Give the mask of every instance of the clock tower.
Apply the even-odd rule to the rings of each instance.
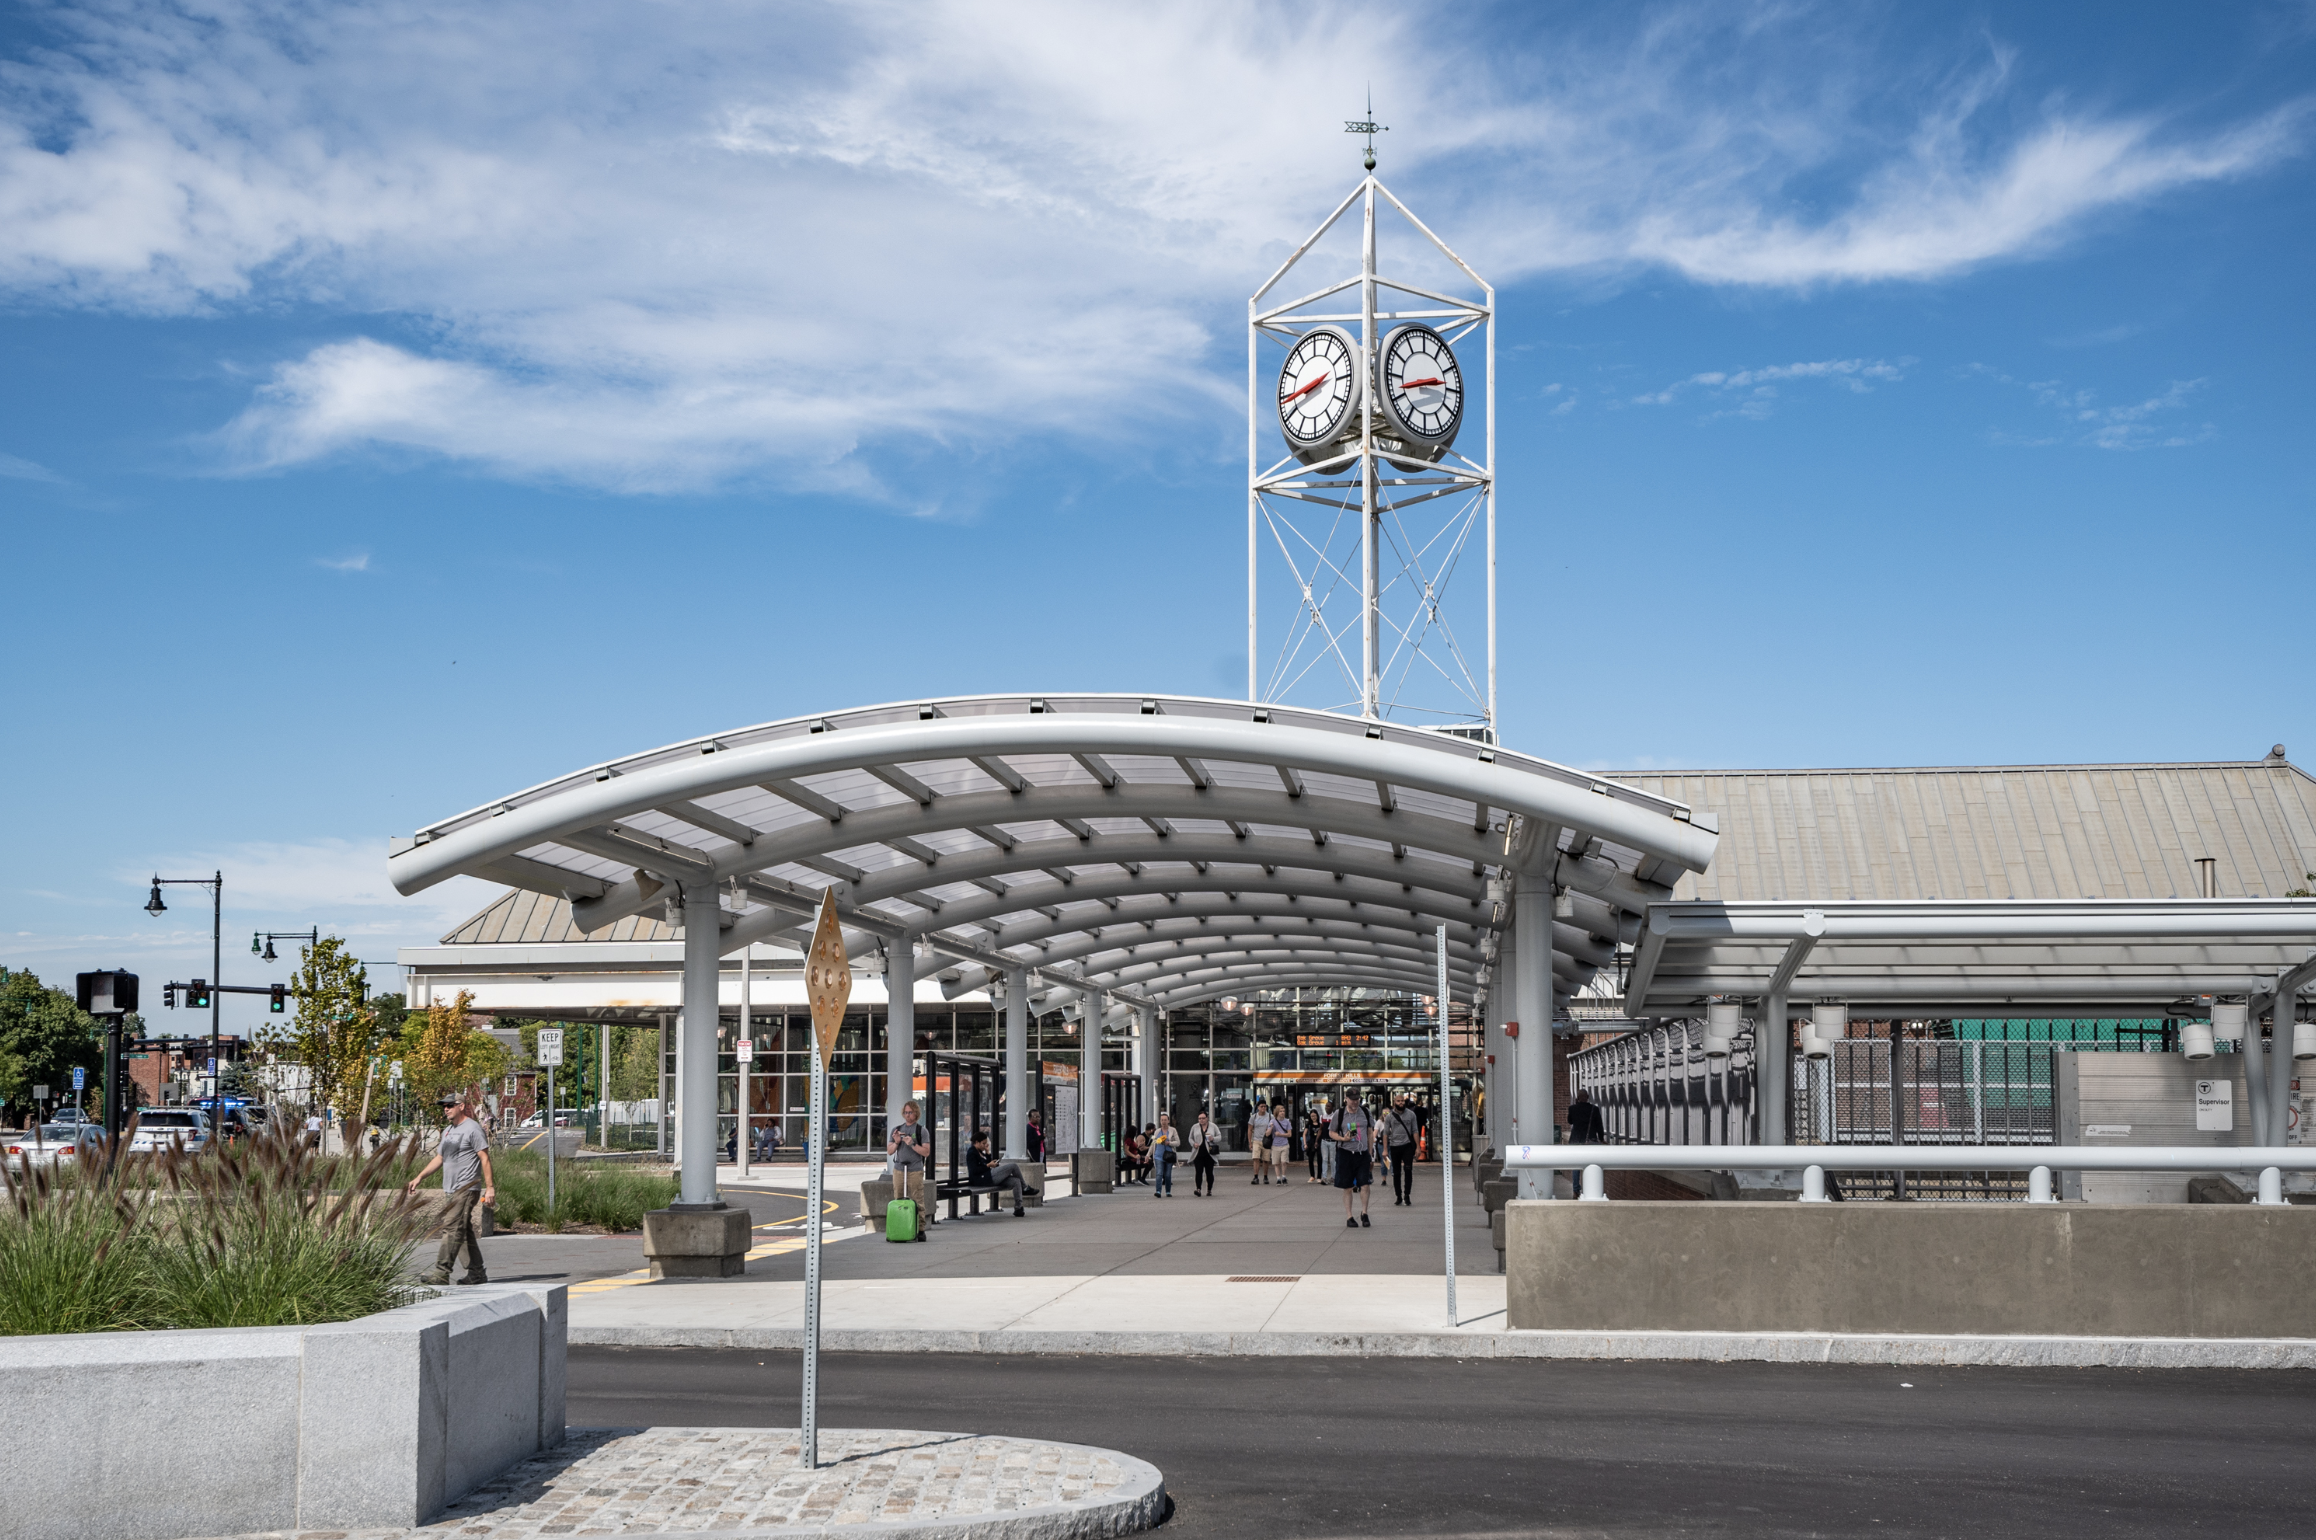
[[[1494,290],[1376,178],[1372,136],[1382,127],[1364,119],[1345,128],[1367,137],[1366,176],[1249,300],[1248,693],[1252,700],[1315,705],[1496,741]],[[1274,299],[1292,272],[1319,267],[1327,240],[1356,208],[1361,239],[1357,272],[1327,276],[1297,300]],[[1386,270],[1378,264],[1378,214],[1407,241],[1413,260]],[[1269,614],[1275,641],[1267,657],[1262,650],[1264,573],[1290,597]],[[1472,425],[1468,359],[1480,365],[1480,422]],[[1466,649],[1484,624],[1484,660],[1476,670]],[[1450,579],[1482,567],[1482,584]]]

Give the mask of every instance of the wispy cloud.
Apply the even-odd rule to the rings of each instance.
[[[1879,383],[1894,383],[1905,379],[1904,370],[1916,361],[1909,357],[1894,361],[1856,358],[1799,362],[1730,371],[1711,371],[1695,374],[1657,390],[1629,398],[1632,406],[1668,406],[1685,397],[1701,393],[1726,405],[1710,415],[1762,419],[1772,412],[1780,383],[1822,379],[1862,395]]]
[[[64,484],[64,478],[36,462],[6,453],[0,453],[0,478],[24,480],[60,485]]]
[[[349,573],[368,572],[372,557],[365,551],[341,557],[315,557],[316,565],[334,571]]]
[[[924,449],[998,445],[1029,431],[1103,443],[1234,412],[1233,306],[1351,179],[1344,81],[1371,80],[1398,120],[1385,172],[1491,278],[1670,271],[1704,284],[1762,288],[1932,280],[2057,249],[2102,214],[2273,166],[2302,145],[2304,105],[2252,109],[2214,127],[2030,102],[2018,60],[1956,57],[1927,69],[1836,8],[1670,6],[1544,36],[1492,35],[1485,50],[1404,5],[1087,7],[1040,0],[750,9],[390,0],[357,10],[224,0],[189,9],[90,0],[46,12],[57,46],[0,68],[0,292],[17,304],[179,315],[293,302],[347,315],[346,335],[259,368],[260,386],[216,444],[232,469],[258,472],[371,449],[445,457],[501,476],[660,492],[759,478],[881,495],[887,463]]]
[[[2057,420],[2053,428],[2040,431],[1994,430],[1995,442],[2022,447],[2039,447],[2067,443],[2107,450],[2133,450],[2192,447],[2217,437],[2216,424],[2181,420],[2190,405],[2208,383],[2206,379],[2174,380],[2159,394],[2114,405],[2103,404],[2097,391],[2058,380],[2028,381],[1981,364],[1964,371],[2023,391]]]

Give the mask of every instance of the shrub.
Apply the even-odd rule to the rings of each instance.
[[[398,1140],[368,1157],[318,1155],[288,1132],[197,1153],[114,1159],[100,1152],[65,1172],[8,1173],[0,1213],[0,1334],[307,1324],[350,1319],[403,1304],[421,1293],[403,1281],[405,1252],[427,1222],[425,1200],[400,1190],[409,1153]]]
[[[536,1224],[555,1232],[573,1224],[628,1231],[640,1229],[644,1212],[665,1207],[676,1198],[680,1186],[673,1176],[628,1165],[597,1160],[557,1162],[556,1203],[551,1213],[546,1202],[546,1164],[543,1155],[529,1150],[493,1151],[492,1159],[498,1214],[509,1223]]]

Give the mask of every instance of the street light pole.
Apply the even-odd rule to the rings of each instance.
[[[213,965],[210,998],[212,1021],[209,1062],[211,1082],[211,1109],[214,1120],[222,1121],[222,1075],[220,1053],[222,986],[222,873],[219,869],[209,879],[162,879],[154,874],[146,911],[156,917],[167,909],[159,890],[164,885],[195,885],[211,887],[213,899]]]

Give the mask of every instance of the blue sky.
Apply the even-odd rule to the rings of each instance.
[[[2279,740],[2313,762],[2308,604],[2316,11],[2307,5],[1218,7],[85,4],[0,10],[0,461],[10,821],[0,845],[0,964],[206,972],[205,914],[142,915],[143,877],[227,869],[228,979],[254,983],[248,933],[321,923],[375,959],[438,933],[482,896],[472,887],[395,900],[382,877],[385,838],[580,763],[717,728],[872,700],[997,689],[1243,690],[1244,298],[1358,177],[1357,143],[1339,132],[1373,84],[1384,179],[1499,287],[1503,722],[1512,745],[1590,767],[2254,759]]]

